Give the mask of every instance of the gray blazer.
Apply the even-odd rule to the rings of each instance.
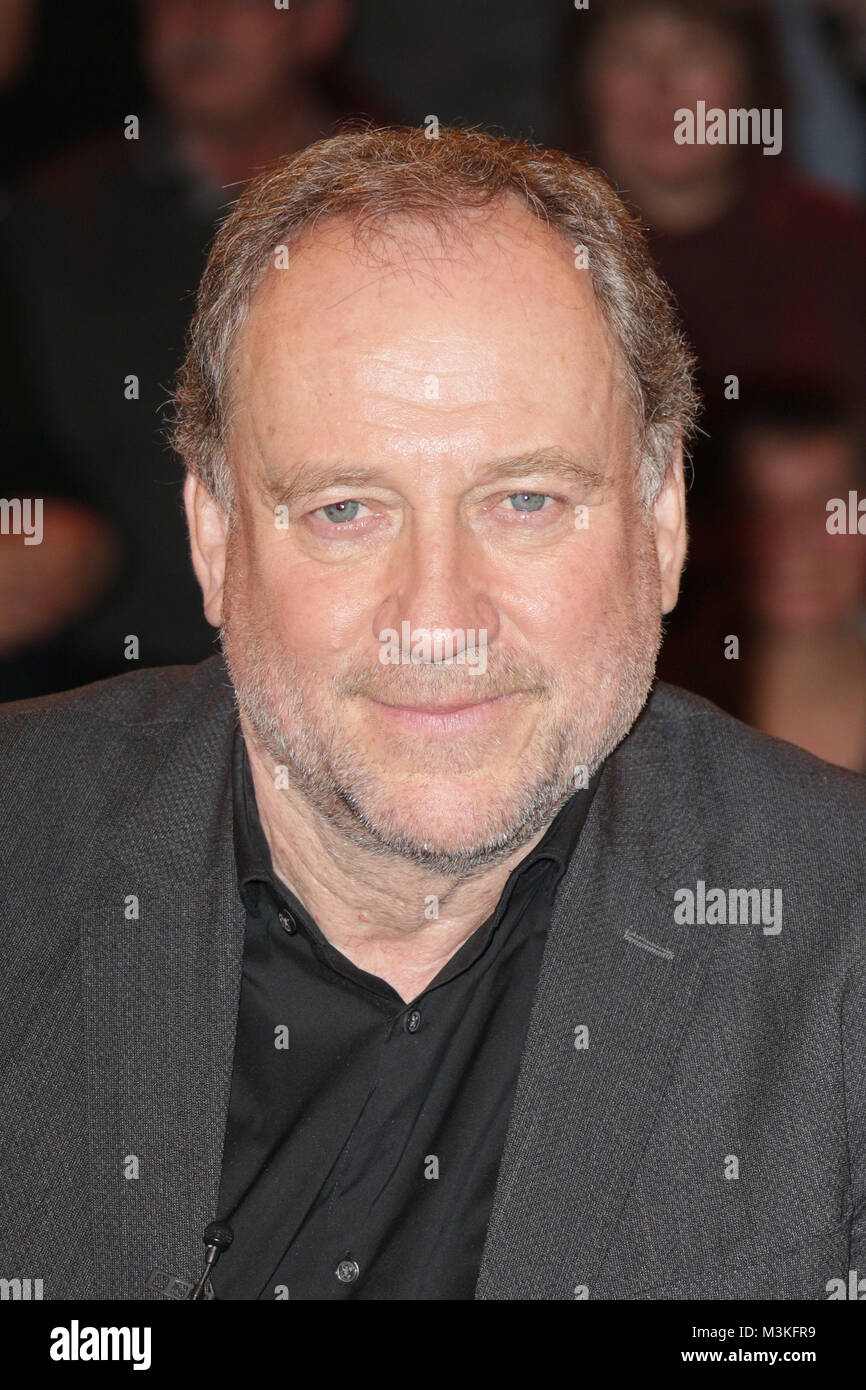
[[[608,760],[579,842],[557,896],[521,1066],[477,1290],[477,1299],[825,1299],[854,1268],[866,1277],[866,854],[866,782],[745,727],[702,700],[658,684],[632,731]],[[200,1271],[203,1229],[216,1210],[242,961],[244,918],[233,865],[229,763],[235,708],[225,666],[217,657],[197,667],[143,671],[81,690],[6,707],[0,714],[2,869],[0,1279],[42,1279],[45,1298],[144,1299],[178,1295]],[[690,889],[697,918],[715,888],[734,922],[685,921]],[[758,899],[731,889],[781,890],[782,913],[752,921]]]

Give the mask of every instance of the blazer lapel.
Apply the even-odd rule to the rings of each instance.
[[[569,1299],[590,1297],[635,1175],[707,965],[711,934],[673,923],[674,888],[694,882],[697,848],[689,809],[678,804],[675,758],[649,707],[607,763],[576,850],[557,897],[522,1061],[476,1293],[478,1299]]]
[[[183,1296],[182,1281],[197,1279],[203,1256],[202,1232],[216,1211],[242,964],[244,916],[238,895],[232,849],[230,772],[234,711],[229,692],[222,690],[191,724],[146,726],[133,732],[139,744],[129,753],[129,793],[108,843],[98,882],[88,885],[82,928],[83,972],[87,1028],[92,1206],[98,1297],[139,1299],[158,1295]]]

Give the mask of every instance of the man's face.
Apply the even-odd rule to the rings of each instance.
[[[210,620],[222,624],[224,649],[247,721],[273,762],[287,766],[294,789],[357,844],[455,874],[506,857],[542,828],[574,788],[576,768],[593,770],[633,723],[652,683],[662,608],[673,606],[682,554],[676,519],[665,532],[662,589],[653,524],[635,498],[632,425],[616,353],[593,298],[586,270],[575,269],[570,249],[515,203],[491,215],[472,214],[470,239],[444,247],[430,231],[399,226],[377,258],[354,247],[351,229],[332,222],[292,251],[289,269],[269,273],[256,295],[235,352],[230,452],[238,503],[223,557],[215,539],[210,560],[196,560]],[[486,669],[416,648],[414,660],[383,660],[383,636],[407,623],[412,637],[445,629],[453,635],[452,656],[485,641]]]

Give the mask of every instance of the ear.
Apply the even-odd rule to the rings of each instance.
[[[686,508],[682,449],[679,443],[668,468],[665,480],[654,503],[655,534],[662,595],[662,612],[667,615],[675,606],[678,598],[680,579],[687,548]]]
[[[184,488],[184,500],[189,530],[193,565],[203,594],[205,616],[210,623],[217,627],[221,625],[228,522],[226,516],[203,483],[192,474],[188,474]]]

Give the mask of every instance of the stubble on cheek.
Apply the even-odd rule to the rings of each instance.
[[[609,754],[631,727],[641,710],[651,689],[662,636],[661,617],[661,585],[652,526],[641,516],[629,518],[607,571],[607,579],[595,585],[599,608],[587,639],[592,650],[587,659],[582,678],[579,668],[575,677],[577,706],[583,709],[579,722],[596,737],[595,753],[599,761]]]

